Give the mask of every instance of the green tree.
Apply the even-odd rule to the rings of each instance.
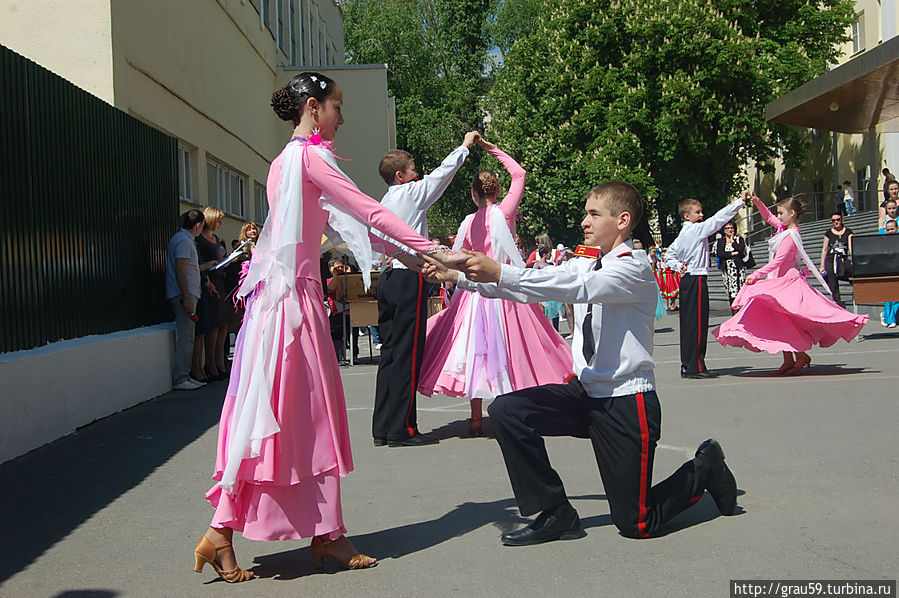
[[[635,183],[663,224],[680,199],[693,196],[714,209],[738,189],[740,168],[750,159],[769,169],[781,150],[791,164],[802,160],[808,147],[805,136],[785,127],[773,127],[764,121],[764,103],[824,71],[836,57],[835,44],[845,39],[845,29],[854,17],[851,0],[826,0],[818,3],[729,0],[598,0],[549,0],[543,3],[542,17],[532,33],[518,37],[512,43],[489,97],[490,129],[520,160],[529,173],[528,195],[522,206],[524,232],[528,234],[547,227],[551,235],[563,236],[579,222],[585,191],[598,182],[618,177]]]
[[[450,151],[460,143],[466,131],[483,130],[484,122],[480,101],[486,90],[484,69],[488,47],[487,20],[491,0],[348,0],[342,4],[345,18],[345,45],[348,64],[384,63],[388,65],[388,90],[396,100],[397,146],[413,154],[420,172],[425,173],[435,168]],[[461,220],[472,208],[469,190],[472,176],[478,169],[480,154],[476,150],[457,175],[442,199],[428,212],[433,234],[452,234]]]

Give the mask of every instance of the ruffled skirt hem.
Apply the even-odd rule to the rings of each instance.
[[[794,269],[784,276],[762,280],[742,288],[734,302],[734,307],[740,307],[740,311],[711,332],[723,346],[741,347],[756,352],[778,353],[784,351],[805,352],[815,345],[829,347],[841,339],[849,342],[859,334],[868,319],[868,315],[857,315],[847,311],[812,288]]]
[[[238,481],[233,495],[227,494],[217,483],[205,494],[206,500],[216,509],[210,526],[216,528],[226,527],[241,532],[245,538],[260,541],[275,541],[298,540],[315,536],[327,535],[332,539],[336,539],[347,532],[343,520],[340,493],[340,478],[336,469],[303,480],[297,484],[282,486],[273,484]]]

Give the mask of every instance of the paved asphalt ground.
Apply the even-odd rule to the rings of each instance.
[[[0,597],[284,596],[463,597],[729,596],[729,579],[896,579],[899,568],[899,527],[896,428],[899,417],[899,335],[869,322],[860,341],[812,351],[813,367],[803,376],[773,379],[764,375],[779,364],[779,357],[709,344],[708,365],[723,375],[716,380],[680,380],[678,372],[677,314],[656,321],[657,386],[663,409],[662,439],[656,453],[654,481],[664,479],[709,436],[720,440],[741,490],[739,515],[721,518],[709,496],[668,524],[665,535],[649,540],[625,539],[613,525],[588,441],[564,438],[547,440],[549,452],[589,533],[584,539],[520,548],[503,547],[499,541],[500,532],[521,526],[498,447],[492,438],[466,438],[468,403],[448,398],[420,399],[420,427],[442,438],[439,445],[413,448],[373,448],[369,432],[376,366],[359,365],[341,370],[346,391],[356,470],[343,482],[343,504],[347,527],[358,548],[382,561],[372,570],[342,571],[332,564],[317,572],[306,542],[259,543],[234,536],[239,562],[254,569],[262,579],[231,586],[217,579],[211,568],[194,574],[192,549],[212,515],[202,496],[209,486],[224,381],[194,392],[172,392],[81,429],[77,433],[0,466],[2,521],[0,525]]]

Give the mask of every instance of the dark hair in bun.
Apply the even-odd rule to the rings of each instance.
[[[272,94],[271,105],[278,117],[286,121],[292,121],[295,126],[299,123],[306,101],[311,97],[319,101],[326,99],[333,91],[336,84],[332,79],[318,73],[310,72],[304,72],[292,77],[285,87],[277,90]]]
[[[498,194],[499,188],[499,183],[498,178],[495,172],[490,170],[484,170],[475,175],[472,186],[479,198],[483,198],[486,196]]]

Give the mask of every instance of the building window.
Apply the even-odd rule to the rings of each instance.
[[[272,14],[272,4],[273,0],[260,0],[260,8],[261,6],[260,15],[261,23],[272,32],[273,15]]]
[[[308,49],[306,43],[308,28],[307,13],[307,0],[300,0],[299,5],[299,16],[298,20],[299,28],[299,33],[297,41],[298,49],[298,60],[297,64],[306,64],[307,60],[306,59]]]
[[[284,2],[290,0],[274,0],[276,3],[277,36],[277,38],[279,47],[285,55],[290,56],[289,45],[289,41],[285,25]]]
[[[246,180],[243,176],[214,161],[207,160],[207,176],[208,204],[219,208],[225,212],[240,217],[244,217],[245,211]]]
[[[863,168],[856,170],[857,180],[857,185],[855,191],[855,207],[860,211],[862,211],[869,208],[867,200],[868,190],[870,180],[869,171],[869,167],[866,166]]]
[[[256,182],[254,186],[254,221],[261,224],[265,222],[268,212],[268,206],[266,188],[263,184]]]
[[[193,197],[193,181],[190,155],[190,151],[179,144],[178,151],[179,187],[179,199],[184,202],[196,203]]]
[[[863,22],[864,14],[863,12],[858,15],[857,20],[852,24],[850,33],[852,46],[852,53],[855,54],[864,51],[864,39]]]
[[[289,55],[291,65],[298,65],[298,48],[296,30],[297,32],[297,20],[296,8],[297,0],[288,0],[288,20],[289,42],[289,50],[285,53]]]

